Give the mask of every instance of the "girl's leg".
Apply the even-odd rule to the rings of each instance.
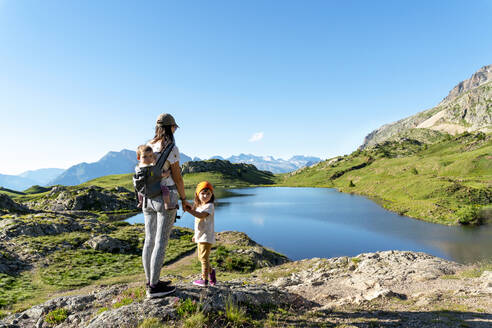
[[[198,256],[200,263],[201,261],[202,273],[202,279],[204,280],[208,280],[208,275],[211,271],[209,257],[210,259],[211,244],[209,243],[199,243],[198,246]]]
[[[142,260],[147,282],[150,282],[151,274],[151,256],[153,252],[155,240],[156,233],[157,213],[153,209],[151,205],[151,200],[147,201],[148,206],[143,209],[144,218],[145,222],[145,239],[142,254]]]
[[[157,224],[156,233],[155,246],[152,253],[151,260],[150,269],[150,284],[155,285],[159,280],[161,270],[165,255],[166,249],[177,211],[176,209],[162,211],[162,203],[160,203],[160,209],[157,213]]]

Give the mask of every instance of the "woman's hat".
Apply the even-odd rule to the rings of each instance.
[[[156,125],[161,126],[170,126],[174,125],[178,126],[175,121],[174,117],[170,114],[168,113],[164,113],[159,115],[156,121]]]
[[[204,189],[209,189],[212,193],[213,191],[213,187],[208,181],[204,181],[202,182],[201,182],[197,185],[195,193],[197,195]]]

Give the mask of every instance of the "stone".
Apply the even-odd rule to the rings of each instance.
[[[101,251],[105,252],[116,253],[125,253],[131,250],[131,246],[124,241],[111,237],[107,235],[99,235],[87,241],[86,244],[92,249]]]

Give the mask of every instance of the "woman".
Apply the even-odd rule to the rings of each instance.
[[[142,259],[147,281],[147,296],[150,298],[161,297],[175,292],[175,287],[170,285],[170,281],[159,281],[160,273],[165,256],[165,252],[173,225],[175,221],[177,210],[175,205],[171,209],[165,210],[162,197],[158,196],[145,201],[142,208],[145,220],[145,241],[142,254]],[[170,190],[170,199],[172,204],[177,205],[178,196],[181,201],[184,209],[192,206],[186,200],[183,180],[181,174],[179,161],[180,157],[178,147],[175,145],[171,151],[164,166],[164,170],[171,169],[171,174],[168,178],[163,178],[161,184],[165,184]],[[147,144],[152,147],[154,152],[159,152],[174,141],[174,133],[178,127],[172,115],[166,113],[161,115],[157,118],[154,138]]]

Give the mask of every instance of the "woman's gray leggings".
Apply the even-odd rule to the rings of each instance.
[[[159,196],[155,198],[144,200],[143,208],[143,212],[145,220],[145,241],[142,254],[142,258],[145,274],[148,282],[152,285],[156,285],[159,281],[160,273],[163,263],[165,255],[165,252],[173,225],[175,221],[177,210],[164,210],[162,197]]]

